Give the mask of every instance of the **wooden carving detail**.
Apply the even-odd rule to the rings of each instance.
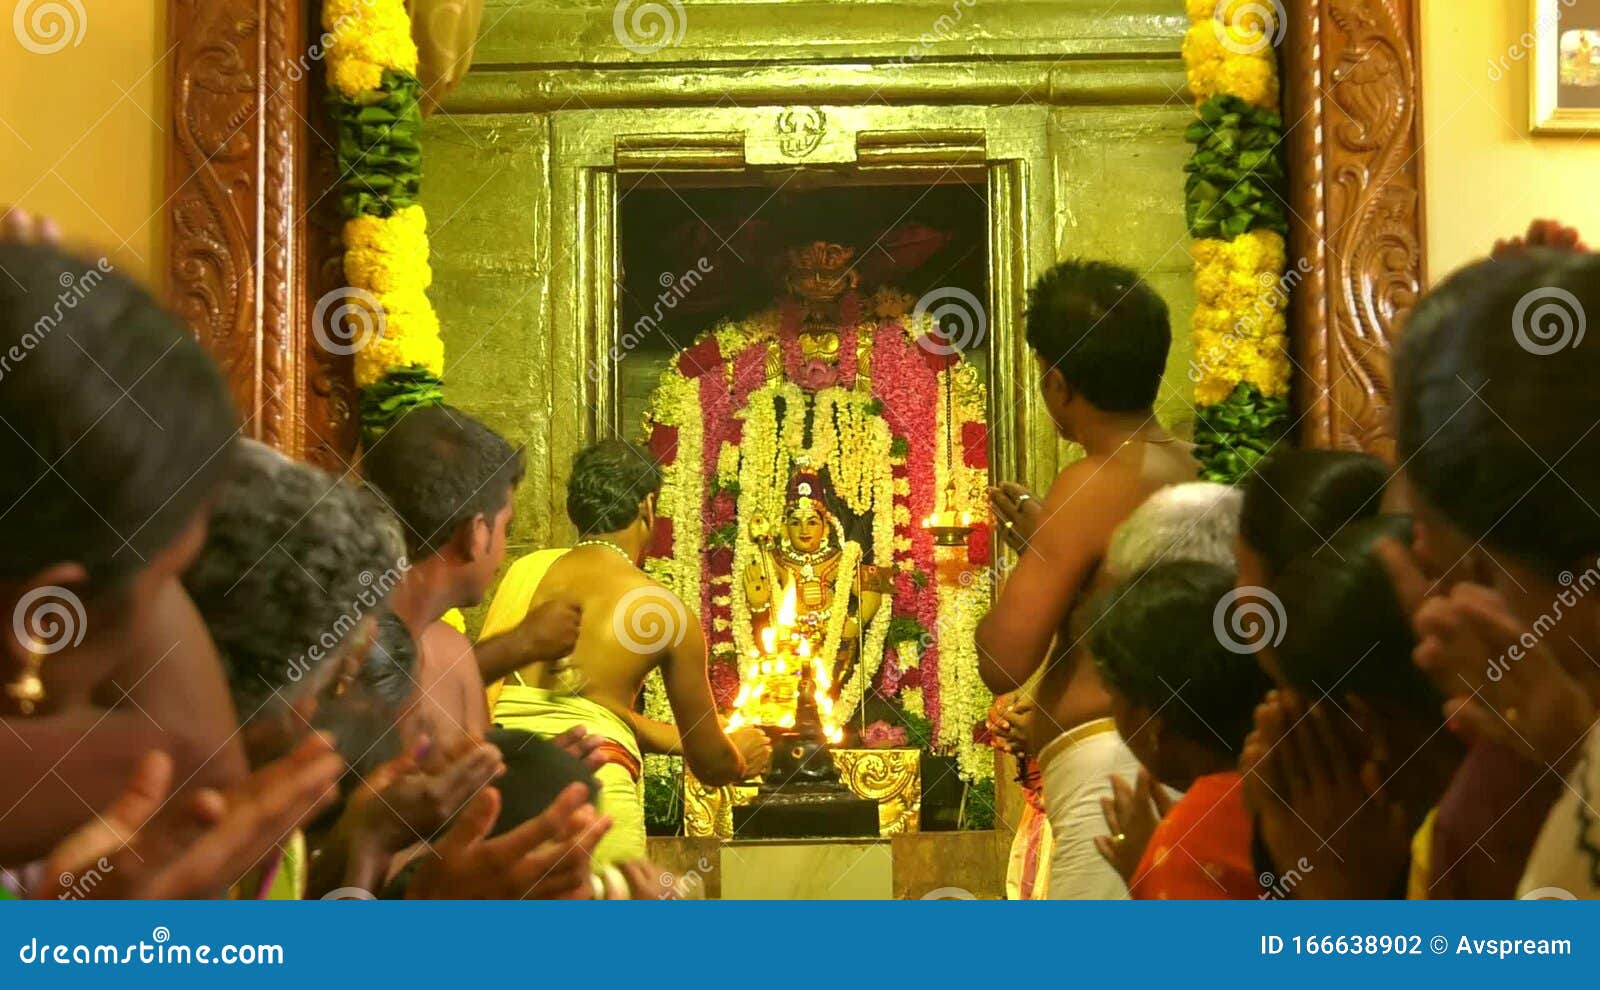
[[[321,70],[314,70],[308,82],[306,119],[310,122],[309,159],[305,164],[307,206],[303,223],[305,259],[301,326],[311,327],[316,302],[327,294],[341,289],[347,285],[343,270],[342,221],[339,210],[337,190],[339,167],[332,149],[338,140],[332,121],[324,109],[326,100],[325,77]],[[315,343],[315,335],[305,338],[304,458],[339,474],[348,468],[358,441],[357,394],[354,384],[353,355],[333,353]]]
[[[261,28],[250,0],[174,0],[168,11],[178,39],[172,55],[172,127],[167,168],[169,200],[168,225],[170,302],[224,369],[240,409],[247,413],[255,408],[254,260],[256,236],[255,118],[258,69],[255,41]]]
[[[1286,46],[1286,109],[1290,132],[1293,223],[1290,254],[1311,260],[1313,273],[1300,287],[1294,304],[1294,353],[1301,372],[1296,384],[1301,414],[1301,438],[1306,444],[1367,450],[1392,459],[1390,350],[1400,325],[1420,294],[1423,256],[1419,109],[1414,0],[1296,0]]]
[[[317,148],[327,148],[306,122],[322,112],[307,106],[311,78],[321,67],[307,57],[306,42],[318,0],[168,0],[174,50],[171,56],[172,118],[167,165],[170,302],[224,369],[249,434],[297,456],[312,454],[336,463],[333,451],[353,449],[353,434],[329,426],[338,420],[338,377],[348,381],[348,370],[322,368],[308,328],[315,297],[307,298],[308,272],[316,272],[329,247],[325,239],[306,239],[303,212],[331,186],[328,174],[313,175]]]

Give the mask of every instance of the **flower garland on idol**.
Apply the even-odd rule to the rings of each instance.
[[[985,527],[971,542],[982,549],[937,548],[923,525],[952,478],[962,508],[981,518],[988,465],[985,391],[974,367],[919,343],[933,328],[931,317],[911,326],[911,298],[881,291],[864,305],[846,299],[837,365],[804,359],[795,338],[797,315],[787,307],[716,326],[678,354],[662,377],[647,414],[651,451],[663,470],[662,523],[645,568],[690,602],[699,600],[705,610],[713,689],[721,706],[729,706],[742,678],[752,673],[756,645],[740,577],[758,554],[747,525],[756,514],[781,520],[789,479],[801,456],[816,470],[826,468],[836,499],[852,512],[872,519],[870,562],[894,578],[880,608],[862,630],[858,663],[841,687],[836,711],[845,717],[857,711],[870,688],[932,724],[933,745],[955,756],[964,777],[975,780],[992,776],[992,757],[972,736],[991,702],[979,679],[972,627],[987,605],[987,588],[957,579],[963,570],[987,565],[989,535]],[[847,596],[863,547],[846,543],[833,594]],[[818,654],[829,665],[841,644],[845,609],[834,610]],[[660,680],[652,676],[646,687],[646,714],[671,720]],[[857,345],[870,339],[870,371],[856,366]],[[943,396],[949,389],[955,397],[953,424]],[[947,455],[945,437],[958,437],[959,446]],[[927,415],[937,394],[937,415]]]
[[[1197,119],[1185,136],[1196,149],[1187,166],[1186,213],[1195,268],[1196,301],[1190,374],[1197,408],[1195,439],[1204,479],[1229,483],[1239,481],[1288,432],[1290,368],[1285,314],[1290,282],[1285,278],[1287,225],[1278,70],[1274,45],[1283,36],[1282,6],[1252,0],[1186,0],[1190,25],[1183,43],[1188,85],[1197,102]]]
[[[421,173],[421,86],[416,77],[418,57],[404,0],[324,0],[322,7],[330,111],[336,126],[340,210],[345,220],[342,234],[348,305],[358,310],[357,322],[369,331],[351,343],[363,430],[370,439],[413,406],[442,401],[444,351],[439,322],[425,291],[432,282],[425,214],[418,202]],[[323,304],[318,303],[317,334],[330,333]]]

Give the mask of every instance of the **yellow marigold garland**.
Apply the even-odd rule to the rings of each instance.
[[[1190,376],[1195,385],[1197,454],[1205,465],[1204,476],[1217,481],[1237,481],[1280,439],[1286,424],[1290,370],[1285,313],[1289,296],[1283,276],[1288,261],[1284,238],[1278,231],[1257,225],[1229,240],[1198,238],[1190,245],[1195,268],[1196,305],[1193,322],[1193,359]],[[1278,109],[1279,83],[1274,43],[1282,37],[1281,7],[1256,0],[1185,0],[1190,23],[1182,45],[1189,85],[1206,124],[1196,162],[1206,153],[1215,167],[1217,151],[1204,147],[1211,128],[1230,107],[1238,111],[1226,121],[1245,119]],[[1241,100],[1260,111],[1242,110],[1229,99]],[[1233,175],[1241,185],[1252,178],[1243,170]],[[1243,218],[1230,232],[1258,222]],[[1273,127],[1282,123],[1269,115]]]
[[[411,22],[403,0],[324,0],[322,22],[326,32],[328,75],[330,84],[349,101],[360,102],[364,96],[379,89],[385,70],[415,76],[418,63],[418,52],[411,34]]]
[[[1224,401],[1242,381],[1256,386],[1265,397],[1276,398],[1288,393],[1290,367],[1285,347],[1287,294],[1281,287],[1281,276],[1286,264],[1284,239],[1274,231],[1256,230],[1230,241],[1203,239],[1192,242],[1191,251],[1195,264],[1196,303],[1193,320],[1193,358],[1196,405],[1205,406]]]
[[[345,279],[363,305],[374,298],[382,311],[375,324],[382,329],[355,354],[355,382],[362,391],[362,418],[369,431],[380,430],[410,406],[439,399],[445,351],[438,318],[425,292],[432,282],[425,210],[413,200],[420,175],[416,135],[420,122],[416,73],[418,56],[404,0],[324,0],[322,10],[330,99],[340,131],[341,182],[347,193],[340,201],[347,213],[343,230]]]
[[[1281,31],[1275,7],[1260,0],[1188,0],[1187,9],[1191,25],[1182,43],[1190,90],[1197,101],[1202,103],[1214,97],[1232,94],[1256,106],[1277,107],[1279,100],[1279,81],[1273,42]]]

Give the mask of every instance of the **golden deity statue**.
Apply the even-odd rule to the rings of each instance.
[[[824,504],[821,478],[802,460],[789,484],[784,515],[776,525],[757,513],[748,525],[757,556],[745,568],[743,584],[755,642],[763,642],[762,630],[781,625],[805,640],[807,649],[832,668],[829,680],[835,695],[858,661],[861,632],[881,606],[885,577],[877,567],[862,563],[861,545],[845,538],[843,527]],[[779,607],[791,599],[794,616],[779,616]]]

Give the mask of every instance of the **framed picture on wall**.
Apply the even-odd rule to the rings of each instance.
[[[1536,133],[1600,133],[1600,0],[1530,0],[1534,46],[1530,82],[1531,108],[1531,130]]]

